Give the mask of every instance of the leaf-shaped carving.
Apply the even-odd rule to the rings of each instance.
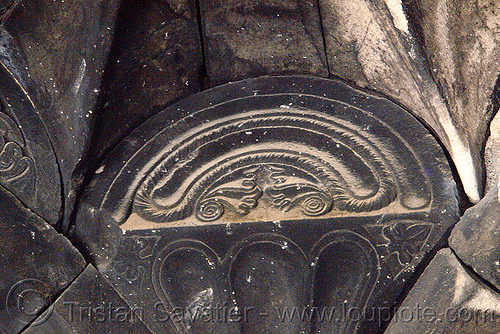
[[[409,225],[399,222],[394,224],[385,226],[382,231],[383,235],[389,240],[389,244],[387,245],[389,253],[396,253],[399,261],[401,264],[405,265],[409,264],[412,260],[419,252],[422,246],[425,242],[428,236],[432,226],[428,224],[415,224]]]
[[[27,156],[24,147],[24,142],[22,134],[14,121],[8,116],[0,111],[0,183],[9,188],[17,188],[22,190],[29,194],[33,192],[35,172],[35,168],[33,160]]]

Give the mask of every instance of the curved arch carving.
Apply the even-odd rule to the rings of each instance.
[[[358,234],[348,230],[332,231],[320,239],[314,248],[313,253],[316,257],[317,261],[314,272],[314,305],[321,312],[334,309],[340,310],[342,305],[347,309],[364,310],[380,275],[380,264],[379,257],[374,247],[369,240]],[[361,322],[351,320],[342,322],[325,323],[320,321],[314,322],[312,333],[357,333]]]
[[[86,243],[95,261],[103,267],[124,291],[142,291],[127,298],[142,304],[143,293],[149,293],[150,300],[165,303],[166,308],[210,307],[221,301],[240,309],[255,305],[265,312],[273,306],[292,308],[307,312],[313,317],[305,324],[281,324],[274,313],[265,318],[248,316],[248,325],[240,324],[243,332],[276,330],[280,333],[313,332],[376,332],[380,325],[369,319],[340,324],[322,324],[314,315],[337,307],[370,308],[393,303],[416,266],[457,217],[456,189],[444,154],[430,133],[410,114],[388,100],[360,91],[337,81],[305,77],[265,77],[230,84],[206,91],[173,105],[146,122],[117,147],[98,170],[80,203],[74,234]],[[215,324],[199,325],[184,320],[175,327],[181,332],[190,327],[193,332],[204,333],[216,328]],[[117,242],[130,238],[133,249],[126,251]],[[150,322],[159,331],[176,331]],[[177,285],[183,282],[189,287],[182,292]],[[186,272],[195,273],[188,278],[181,275]],[[140,260],[131,266],[130,257]],[[267,278],[279,276],[279,282]]]
[[[291,108],[277,108],[267,110],[249,111],[214,120],[200,125],[181,135],[168,149],[169,153],[163,160],[146,178],[139,188],[134,201],[134,209],[142,218],[158,222],[166,222],[184,219],[194,215],[201,221],[216,221],[228,210],[244,216],[252,210],[259,210],[259,201],[267,203],[265,210],[273,207],[283,212],[291,211],[296,207],[300,208],[294,217],[321,216],[333,211],[364,212],[382,209],[392,203],[399,194],[399,202],[405,208],[411,210],[426,208],[431,199],[430,187],[420,161],[410,152],[404,153],[414,161],[403,161],[367,129],[349,121],[316,111]],[[402,166],[409,163],[417,166],[419,173],[415,173],[413,182],[419,184],[421,190],[417,193],[396,175],[403,173]],[[400,149],[408,149],[409,145],[400,139]],[[386,125],[383,130],[393,132]]]

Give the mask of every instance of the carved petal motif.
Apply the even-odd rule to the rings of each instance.
[[[99,263],[114,286],[131,304],[154,310],[157,305],[165,312],[181,308],[187,315],[199,310],[216,311],[219,304],[242,311],[254,309],[243,322],[202,322],[186,317],[164,323],[146,317],[147,324],[156,332],[205,334],[210,333],[377,333],[383,329],[383,316],[342,313],[351,310],[379,310],[396,303],[415,267],[457,218],[456,189],[443,152],[431,135],[416,119],[393,103],[335,81],[303,77],[268,77],[234,83],[207,91],[180,102],[149,120],[116,148],[101,168],[85,194],[77,217],[76,236],[87,245],[95,263]],[[279,320],[283,309],[309,313],[311,318],[296,322]],[[153,237],[151,257],[138,259],[136,244]],[[318,318],[335,311],[333,321]],[[130,245],[118,241],[135,237]]]
[[[416,220],[410,220],[402,219],[389,222],[384,224],[370,225],[366,225],[365,228],[372,236],[376,241],[377,250],[391,269],[393,276],[397,277],[405,270],[411,269],[419,259],[419,257],[425,247],[433,229],[433,224],[424,221]]]

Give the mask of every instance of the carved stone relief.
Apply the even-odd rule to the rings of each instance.
[[[500,116],[495,117],[500,105],[500,63],[497,58],[500,45],[500,1],[404,0],[283,0],[277,1],[167,0],[0,0],[0,333],[87,334],[91,333],[276,334],[340,333],[497,333],[500,310],[500,185]]]
[[[35,163],[38,183],[35,187],[36,196],[45,198],[29,203],[23,201],[28,207],[36,211],[62,232],[66,232],[74,206],[75,198],[90,162],[84,159],[88,151],[98,106],[96,102],[100,92],[100,85],[112,39],[119,0],[77,0],[73,1],[57,0],[24,0],[13,1],[1,10],[0,47],[1,79],[11,83],[2,83],[0,89],[5,105],[17,116],[12,118],[21,127]],[[52,172],[42,164],[53,165],[57,179],[57,183]],[[50,182],[54,183],[51,188],[46,185]],[[57,162],[52,162],[54,154]]]
[[[179,139],[180,143],[176,143],[165,150],[171,151],[158,167],[146,177],[135,196],[134,203],[134,212],[144,219],[158,223],[178,221],[194,216],[201,222],[223,221],[223,213],[245,216],[252,211],[262,216],[267,212],[276,218],[273,208],[284,213],[296,211],[294,215],[298,218],[330,215],[334,216],[344,212],[370,212],[384,209],[392,203],[403,211],[425,209],[431,200],[429,181],[420,161],[411,151],[407,142],[398,137],[390,127],[361,112],[353,110],[372,123],[363,127],[348,120],[285,105],[275,109],[253,111],[220,118],[194,128]],[[386,145],[369,132],[370,126],[385,131],[392,142]],[[410,167],[416,171],[414,179],[403,179],[404,169]],[[401,148],[394,153],[391,146]],[[396,202],[398,187],[401,194]]]
[[[54,152],[46,131],[37,110],[21,85],[6,68],[0,66],[0,89],[2,93],[0,97],[0,185],[9,191],[28,207],[52,224],[57,223],[61,209],[61,181]]]
[[[146,122],[117,147],[97,171],[81,202],[74,232],[103,274],[131,305],[145,309],[144,322],[154,331],[189,333],[373,333],[385,322],[376,311],[393,304],[416,267],[458,216],[456,189],[444,154],[430,133],[409,113],[386,99],[354,89],[338,81],[299,76],[259,78],[225,85],[196,95],[173,106]],[[328,322],[323,318],[335,311],[361,311],[362,318],[354,319],[352,314],[334,313]],[[283,312],[299,312],[310,319],[283,319]],[[219,321],[213,318],[219,311],[227,317]],[[169,117],[175,113],[179,116],[174,122]]]
[[[25,192],[27,196],[33,196],[36,176],[34,162],[26,153],[23,135],[20,131],[16,123],[8,116],[0,111],[0,180],[6,187],[15,191]]]

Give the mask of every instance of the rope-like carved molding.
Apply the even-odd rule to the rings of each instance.
[[[145,179],[136,194],[134,202],[134,212],[147,220],[161,223],[181,220],[193,216],[202,221],[216,221],[226,213],[234,215],[246,215],[253,211],[277,209],[282,212],[290,213],[290,217],[315,217],[335,212],[367,212],[382,209],[398,199],[402,207],[409,210],[422,209],[429,205],[431,197],[428,183],[418,159],[408,148],[408,143],[401,142],[397,150],[408,150],[405,155],[414,161],[400,161],[392,146],[386,145],[382,138],[370,132],[370,126],[362,127],[350,121],[316,111],[278,108],[241,113],[211,121],[185,132],[172,141],[167,155],[162,161]],[[405,180],[405,172],[402,165],[412,163],[421,171],[412,175],[412,184],[419,184],[421,189],[415,190]],[[393,132],[390,127],[385,127],[384,131]]]

